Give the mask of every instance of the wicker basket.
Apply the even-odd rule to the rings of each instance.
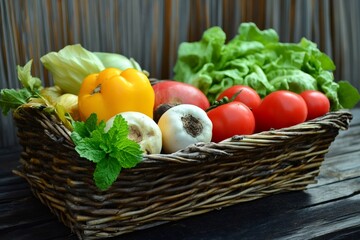
[[[79,157],[70,138],[70,133],[56,117],[36,108],[22,107],[13,113],[18,129],[18,136],[24,149],[21,155],[21,166],[14,172],[27,180],[34,194],[66,225],[81,239],[95,239],[114,236],[203,213],[242,202],[249,201],[281,192],[305,189],[307,185],[315,182],[324,156],[340,130],[346,130],[353,115],[347,111],[331,112],[324,116],[289,128],[245,136],[236,136],[217,144],[198,144],[169,155],[161,154],[144,156],[143,161],[134,168],[123,170],[114,185],[107,191],[99,191],[93,183],[92,174],[94,167],[92,163]]]

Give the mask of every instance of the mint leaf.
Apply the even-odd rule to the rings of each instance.
[[[79,141],[83,138],[89,137],[91,136],[91,132],[95,130],[97,127],[97,118],[96,114],[91,114],[89,118],[86,121],[86,122],[75,121],[72,123],[74,131],[73,131],[72,135],[72,139],[74,142]]]
[[[120,163],[123,168],[129,168],[134,167],[140,160],[141,162],[142,151],[138,143],[127,138],[129,132],[128,128],[121,127],[127,124],[126,120],[119,114],[114,120],[113,125],[108,131],[107,135],[110,141],[116,143],[109,146],[111,146],[110,156],[116,158]]]
[[[98,128],[97,124],[98,120],[97,121],[97,116],[94,112],[93,114],[91,114],[89,118],[85,121],[85,125],[88,132],[90,133]],[[101,126],[105,127],[105,123],[103,122]]]
[[[121,170],[121,165],[117,159],[113,158],[105,158],[98,162],[97,164],[94,173],[93,177],[96,185],[99,189],[104,190],[108,189],[117,178]]]
[[[113,126],[108,130],[108,136],[111,138],[127,138],[127,137],[129,133],[129,129],[127,128],[121,127],[128,124],[127,123],[125,119],[120,115],[114,118]]]
[[[139,144],[129,139],[128,136],[129,132],[127,123],[121,115],[115,117],[112,127],[105,133],[105,122],[97,123],[97,118],[96,114],[92,114],[85,122],[73,122],[73,132],[71,133],[71,137],[75,145],[75,149],[81,157],[82,157],[97,164],[93,175],[96,186],[100,189],[104,190],[110,187],[117,178],[122,168],[131,168],[141,161],[142,157],[142,151]]]
[[[76,146],[78,146],[82,143],[80,143],[84,137],[85,138],[90,137],[91,133],[92,132],[89,132],[84,122],[82,122],[74,121],[73,123],[72,121],[73,131],[71,134],[71,137]]]
[[[23,104],[27,103],[28,99],[33,95],[26,89],[22,89],[18,90],[12,89],[2,89],[0,92],[0,106],[2,109],[2,113],[6,116],[11,109],[15,109],[22,105]]]
[[[107,153],[100,147],[99,142],[101,142],[101,139],[91,138],[85,138],[77,142],[77,147],[76,145],[75,149],[79,154],[80,156],[96,163],[100,162],[101,160],[105,158]]]
[[[87,130],[86,127],[83,122],[74,122],[72,123],[73,129],[73,133],[72,131],[71,137],[76,146],[77,145],[78,145],[82,138],[89,137],[90,135]]]
[[[142,157],[142,152],[139,145],[134,141],[128,139],[124,139],[122,143],[114,147],[110,155],[112,157],[117,158],[119,162],[123,168],[131,168],[141,161]]]

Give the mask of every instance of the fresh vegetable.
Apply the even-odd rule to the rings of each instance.
[[[163,114],[159,120],[158,124],[160,128],[162,133],[162,137],[163,151],[166,153],[171,153],[183,149],[192,144],[200,142],[210,142],[212,135],[212,123],[208,117],[205,111],[197,106],[190,104],[181,104],[171,108]]]
[[[253,109],[259,106],[261,102],[261,99],[259,95],[255,90],[250,87],[241,85],[235,85],[225,90],[219,95],[217,99],[218,101],[225,97],[229,98],[227,99],[233,99],[231,98],[236,97],[232,100],[244,103],[247,106],[251,109]]]
[[[206,110],[210,105],[210,104],[206,96],[200,90],[193,86],[189,84],[174,81],[170,80],[164,80],[152,85],[155,93],[155,99],[154,110],[156,110],[160,105],[165,104],[175,105],[182,104],[192,104],[197,106],[204,110]]]
[[[44,100],[44,104],[53,106],[56,109],[61,112],[63,116],[59,116],[61,120],[65,120],[65,115],[69,115],[71,116],[71,120],[79,120],[78,101],[78,96],[73,94],[67,93],[62,94],[62,91],[60,87],[56,86],[52,86],[50,87],[46,87],[41,89],[40,93],[40,97]],[[67,126],[71,123],[66,123]]]
[[[219,142],[235,135],[245,135],[252,134],[255,129],[255,121],[254,116],[252,112],[249,107],[242,103],[237,101],[233,101],[216,107],[208,111],[207,114],[213,124],[212,139],[213,142]]]
[[[69,130],[72,130],[71,119],[68,112],[66,112],[65,108],[59,104],[56,103],[60,95],[60,91],[55,87],[50,89],[46,91],[42,86],[41,79],[31,76],[31,71],[32,59],[23,67],[17,66],[18,77],[23,87],[19,89],[2,89],[0,92],[0,107],[2,108],[2,112],[5,116],[11,110],[15,110],[20,106],[36,108],[39,108],[43,111],[57,116]]]
[[[80,118],[78,108],[78,96],[73,94],[67,93],[60,95],[57,99],[56,103],[54,104],[63,106],[65,111],[70,114],[73,119],[75,120],[79,120]]]
[[[307,90],[303,92],[299,95],[305,100],[307,106],[308,112],[306,120],[310,120],[321,116],[325,114],[330,111],[330,103],[327,97],[322,93],[318,91],[314,90]]]
[[[147,76],[141,72],[131,68],[121,71],[115,68],[107,68],[99,73],[88,75],[83,82],[78,97],[78,106],[81,120],[86,120],[92,113],[96,113],[99,121],[103,120],[106,121],[118,113],[129,111],[135,111],[143,113],[152,118],[153,116],[153,109],[155,98],[154,91]]]
[[[339,100],[344,108],[351,109],[360,101],[360,94],[358,94],[358,90],[347,82],[345,81],[339,81],[338,84],[339,88],[338,93]]]
[[[212,103],[221,92],[234,85],[247,85],[256,90],[262,98],[277,90],[287,90],[300,93],[306,90],[318,90],[324,93],[330,100],[332,110],[352,107],[360,100],[360,93],[347,81],[335,82],[333,74],[335,66],[332,60],[324,53],[319,50],[316,44],[304,38],[298,43],[281,43],[277,34],[273,29],[259,30],[254,23],[243,23],[239,26],[238,35],[226,42],[226,35],[220,27],[212,27],[205,31],[200,41],[194,42],[184,42],[179,45],[178,56],[174,69],[174,80],[191,84],[202,90]]]
[[[258,108],[254,109],[254,114],[256,122],[256,132],[273,129],[278,129],[292,126],[303,122],[306,120],[308,111],[307,110],[307,106],[305,100],[298,94],[285,90],[280,90],[272,93],[265,97],[261,103]]]
[[[155,109],[153,114],[153,118],[156,123],[158,123],[159,120],[164,113],[171,108],[177,105],[180,105],[178,104],[162,104],[160,105]]]
[[[50,103],[55,104],[58,100],[58,98],[62,95],[62,91],[61,88],[55,85],[56,86],[46,87],[42,89],[41,88],[40,95],[49,101]]]
[[[102,52],[91,52],[84,48],[79,44],[75,44],[73,45],[68,45],[58,52],[50,52],[40,58],[40,59],[44,66],[52,75],[55,85],[59,86],[64,93],[78,94],[83,80],[85,77],[91,74],[100,72],[106,68],[114,67],[120,70],[125,70],[128,68],[134,68],[142,72],[140,65],[132,58],[129,59],[121,54]],[[148,74],[145,70],[144,73]]]
[[[23,67],[17,65],[18,78],[21,83],[23,88],[17,90],[15,89],[1,89],[0,94],[0,106],[4,115],[7,115],[10,111],[15,109],[22,105],[27,103],[33,98],[40,98],[40,92],[42,88],[41,81],[39,78],[33,77],[31,75],[31,71],[32,59]]]
[[[159,126],[155,123],[153,119],[142,113],[138,112],[124,112],[119,114],[124,118],[127,123],[129,129],[129,133],[128,138],[136,142],[140,145],[142,151],[146,154],[157,154],[161,152],[162,146],[162,134]],[[113,125],[115,119],[117,115],[109,119],[106,123],[105,132],[107,132]]]
[[[79,44],[74,45],[69,45],[65,47],[58,52],[52,52],[48,53],[40,58],[40,59],[44,66],[52,75],[55,85],[59,86],[64,93],[71,93],[77,95],[80,89],[81,84],[84,78],[90,74],[97,73],[101,71],[105,68],[103,64],[97,56],[93,53],[84,48]]]
[[[155,94],[154,115],[154,119],[157,123],[163,113],[172,107],[181,104],[190,104],[195,105],[199,107],[205,111],[210,105],[210,104],[207,98],[200,90],[193,86],[189,84],[170,80],[163,80],[153,85],[153,87]]]
[[[101,52],[94,52],[94,53],[100,60],[106,69],[107,68],[116,68],[120,70],[125,70],[129,68],[133,68],[139,71],[143,71],[142,70],[138,62],[137,62],[132,58],[128,58],[120,54],[115,53]]]
[[[75,144],[75,149],[81,157],[93,162],[96,164],[95,170],[93,176],[96,186],[103,191],[109,188],[117,178],[123,168],[130,168],[136,166],[142,159],[142,151],[139,144],[134,141],[128,139],[129,130],[126,122],[121,115],[116,116],[110,129],[106,133],[105,130],[106,123],[102,120],[98,125],[98,121],[96,114],[92,114],[85,122],[77,121],[72,122],[74,130],[71,134],[71,138]]]

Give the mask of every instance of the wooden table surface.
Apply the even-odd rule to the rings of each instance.
[[[352,111],[354,117],[348,130],[342,131],[332,144],[321,169],[317,184],[310,185],[307,190],[280,194],[226,208],[201,215],[124,235],[115,239],[131,240],[144,239],[155,240],[183,239],[190,240],[207,239],[205,240],[237,239],[360,239],[360,120],[360,109],[358,108]],[[0,239],[4,240],[11,239],[19,240],[23,239],[36,240],[55,239],[74,240],[78,238],[58,221],[54,215],[33,196],[26,181],[10,172],[18,165],[19,152],[9,152],[0,156]]]

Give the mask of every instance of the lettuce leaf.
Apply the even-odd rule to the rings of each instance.
[[[174,69],[174,80],[189,83],[197,87],[205,93],[211,102],[215,100],[220,93],[230,86],[238,84],[247,85],[253,88],[263,97],[276,90],[284,89],[299,93],[308,89],[320,90],[326,94],[330,100],[332,111],[353,106],[359,101],[360,95],[357,89],[353,87],[347,81],[335,82],[333,74],[335,65],[331,58],[319,50],[314,42],[302,37],[299,43],[284,43],[279,41],[279,37],[273,29],[259,30],[254,23],[242,23],[239,27],[237,35],[226,44],[226,35],[220,27],[212,27],[206,30],[200,40],[196,42],[185,42],[180,44],[178,51],[178,57]]]
[[[338,89],[338,93],[339,101],[342,107],[349,109],[353,108],[358,103],[356,102],[360,101],[360,96],[358,90],[349,83],[350,82],[344,81],[339,81],[338,84],[339,88]]]
[[[288,90],[296,93],[300,93],[308,89],[315,90],[317,90],[317,83],[316,79],[309,74],[302,71],[298,69],[287,69],[283,68],[283,69],[279,68],[268,73],[267,76],[268,79],[271,84],[277,90]]]

